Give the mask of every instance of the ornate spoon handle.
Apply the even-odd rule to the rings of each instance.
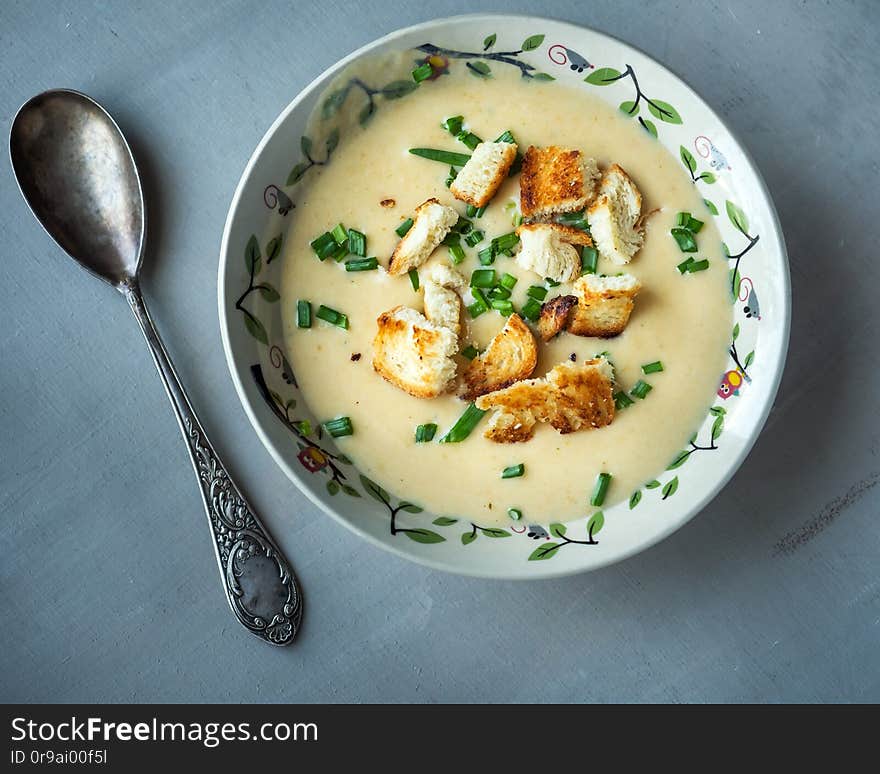
[[[299,631],[302,613],[301,594],[295,577],[287,561],[242,495],[214,450],[195,414],[147,310],[138,285],[129,285],[124,292],[147,341],[156,365],[175,410],[198,479],[214,541],[214,546],[227,599],[237,619],[251,632],[269,643],[283,645],[290,643]]]

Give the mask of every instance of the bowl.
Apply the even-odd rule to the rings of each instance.
[[[233,382],[252,425],[277,464],[315,505],[373,544],[430,567],[471,576],[523,579],[559,576],[595,569],[635,554],[674,532],[707,505],[740,466],[764,425],[780,381],[788,343],[790,316],[789,269],[780,227],[768,190],[746,150],[714,111],[678,77],[639,50],[604,34],[568,23],[535,17],[491,14],[440,19],[393,32],[347,56],[304,89],[275,120],[251,156],[235,192],[226,221],[220,253],[218,298],[221,335]],[[345,131],[322,132],[322,120],[345,100],[361,100],[361,114],[390,109],[414,89],[408,70],[432,57],[435,73],[467,79],[472,65],[519,69],[524,76],[572,82],[614,105],[642,103],[631,117],[675,155],[702,194],[720,230],[728,252],[734,319],[729,341],[728,365],[712,407],[692,443],[672,460],[667,470],[623,502],[564,525],[513,524],[506,528],[488,527],[422,510],[364,477],[327,436],[303,435],[301,421],[318,426],[301,397],[281,342],[280,255],[286,220],[312,169],[346,141]],[[355,89],[338,87],[360,62],[399,53],[407,68]]]

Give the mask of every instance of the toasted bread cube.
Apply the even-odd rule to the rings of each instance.
[[[392,275],[402,275],[424,263],[457,222],[459,216],[454,208],[440,204],[436,197],[427,200],[416,208],[413,219],[413,224],[410,229],[397,245],[389,261],[388,272]]]
[[[538,422],[548,423],[562,434],[606,426],[613,421],[615,413],[613,394],[613,367],[604,357],[588,360],[581,364],[566,362],[557,365],[543,378],[524,380],[504,389],[481,396],[476,401],[476,407],[485,410],[496,410],[483,436],[495,442],[506,443],[526,441],[532,437]]]
[[[593,239],[601,257],[619,265],[627,264],[643,244],[644,235],[641,220],[642,196],[632,180],[619,165],[613,163],[603,175],[595,201],[588,208],[588,218]]]
[[[428,279],[423,282],[424,313],[428,320],[448,328],[458,336],[460,329],[461,300],[459,294],[467,288],[467,280],[455,270],[445,264],[436,264],[432,269]]]
[[[581,151],[553,146],[541,148],[530,146],[523,158],[520,180],[521,190],[521,212],[525,219],[539,219],[562,213],[582,210],[593,195],[599,172],[595,159],[584,157]]]
[[[578,305],[578,298],[573,295],[561,295],[543,303],[537,325],[539,333],[544,342],[548,342],[563,330],[567,326],[571,310]]]
[[[588,233],[572,227],[553,223],[530,223],[519,226],[516,231],[521,243],[521,248],[516,257],[517,263],[523,268],[534,272],[543,278],[550,278],[557,282],[571,282],[580,274],[581,268],[580,254],[574,245],[593,245]]]
[[[481,395],[501,389],[530,376],[533,372],[537,363],[537,346],[533,335],[528,327],[518,314],[512,314],[507,320],[504,327],[491,341],[485,351],[471,360],[463,374],[465,389],[461,397],[465,400],[472,401]]]
[[[422,314],[408,307],[398,306],[380,315],[377,320],[378,331],[373,343],[373,369],[392,384],[413,396],[421,398],[434,398],[448,389],[456,374],[456,364],[454,357],[458,350],[458,336],[448,328],[430,321]]]
[[[459,172],[450,186],[450,191],[455,198],[479,208],[487,205],[505,179],[516,157],[517,145],[513,143],[499,142],[481,142],[473,151],[471,157]]]
[[[641,282],[632,275],[626,274],[606,277],[593,274],[587,274],[577,280],[572,287],[578,300],[577,305],[570,314],[567,327],[570,333],[580,336],[593,336],[607,338],[617,336],[625,329],[634,306],[634,299],[641,289]]]

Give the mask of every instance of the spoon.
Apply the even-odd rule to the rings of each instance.
[[[142,185],[131,150],[119,127],[103,107],[84,94],[71,90],[51,90],[33,97],[20,108],[12,123],[9,155],[20,190],[34,215],[55,242],[84,269],[115,287],[126,297],[145,337],[174,409],[198,479],[227,599],[238,621],[254,634],[274,645],[290,644],[299,629],[302,614],[301,593],[290,565],[232,480],[202,428],[146,308],[139,286],[138,276],[145,245],[146,217]]]

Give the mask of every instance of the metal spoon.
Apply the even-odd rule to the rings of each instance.
[[[145,206],[140,178],[131,150],[118,125],[102,106],[84,94],[70,90],[50,90],[31,99],[20,108],[11,126],[10,159],[21,193],[43,228],[71,258],[92,274],[112,285],[126,297],[147,341],[175,411],[199,481],[227,599],[239,622],[265,641],[279,645],[291,643],[299,628],[302,614],[301,593],[289,564],[236,486],[205,435],[144,304],[137,279],[145,244]]]

